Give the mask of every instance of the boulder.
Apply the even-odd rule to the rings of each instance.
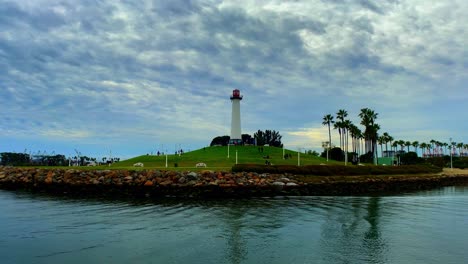
[[[196,180],[200,177],[199,176],[196,172],[189,172],[186,176],[186,179],[189,181]]]
[[[147,180],[144,184],[144,186],[153,186],[153,182],[148,180],[148,182]]]
[[[274,186],[284,186],[285,184],[285,183],[277,181],[276,181],[271,184]]]
[[[127,176],[123,179],[127,181],[132,181],[133,179],[133,177],[131,176]]]

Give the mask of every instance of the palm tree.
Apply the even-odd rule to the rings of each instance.
[[[328,126],[329,134],[329,139],[328,148],[330,149],[332,145],[331,138],[331,124],[335,123],[333,119],[335,118],[330,114],[328,114],[323,117],[323,121],[322,124]]]
[[[464,146],[465,145],[461,142],[462,143],[458,143],[457,146],[457,147],[459,151],[459,155],[461,158],[463,151],[462,150]]]
[[[450,150],[453,156],[454,154],[455,156],[455,151],[456,149],[455,148],[457,144],[456,142],[451,142]]]
[[[413,140],[412,145],[414,148],[415,153],[417,154],[417,149],[419,146],[419,142],[418,141],[414,141]]]
[[[359,139],[361,135],[361,132],[357,126],[353,124],[351,124],[349,130],[351,136],[352,144],[352,151],[359,154]]]
[[[443,143],[442,144],[443,148],[444,146],[444,154],[447,155],[447,148],[449,144],[445,142]]]
[[[399,141],[392,141],[394,142],[390,145],[394,148],[395,154],[397,152],[398,142]]]
[[[339,134],[339,141],[340,147],[342,150],[342,129],[343,123],[340,121],[336,121],[334,124],[334,129],[337,129]]]
[[[423,143],[425,142],[421,143],[420,142],[419,147],[420,147],[422,152],[422,156],[425,157],[426,155],[426,153],[427,143]]]
[[[385,149],[388,157],[388,143],[392,141],[394,139],[386,132],[384,132],[383,135],[384,141],[383,141],[385,145]]]
[[[365,127],[364,135],[366,142],[366,153],[371,152],[373,157],[375,157],[375,151],[377,143],[377,139],[378,135],[377,133],[380,128],[379,124],[375,124],[375,120],[376,120],[378,114],[376,113],[372,110],[368,108],[363,108],[360,113],[359,116],[361,119],[361,123],[359,123]]]
[[[339,133],[340,131],[340,137],[342,137],[342,139],[340,139],[340,142],[342,142],[342,146],[340,143],[341,150],[342,149],[343,151],[345,142],[344,141],[345,135],[345,131],[343,131],[347,128],[345,128],[346,124],[345,123],[345,119],[348,115],[347,111],[343,109],[340,109],[336,114],[338,120],[339,118],[340,122],[336,122],[340,125],[338,127],[340,128]]]
[[[344,147],[346,152],[348,152],[349,133],[349,131],[352,125],[353,125],[351,121],[350,120],[346,120],[343,122],[343,126],[345,137],[346,135],[344,142],[345,140],[345,145]]]
[[[400,146],[400,151],[403,152],[404,151],[405,143],[407,143],[403,140],[399,140],[397,141],[399,146]]]
[[[413,144],[409,141],[407,141],[406,140],[405,145],[407,147],[407,151],[409,154],[410,150],[409,147]]]
[[[431,147],[428,148],[431,149],[432,148],[434,152],[434,145],[436,141],[433,139],[430,140]],[[432,156],[434,156],[434,153],[432,153]]]
[[[381,151],[381,157],[383,157],[383,145],[386,141],[385,132],[384,135],[378,137],[378,144],[380,145]]]

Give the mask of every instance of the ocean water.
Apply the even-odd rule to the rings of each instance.
[[[365,197],[361,196],[294,197],[217,200],[164,199],[148,201],[138,200],[78,199],[51,196],[31,193],[0,190],[0,263],[468,263],[468,187],[448,187],[435,190],[386,196]]]

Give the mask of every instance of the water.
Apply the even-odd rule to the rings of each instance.
[[[468,263],[468,187],[450,187],[431,191],[379,197],[307,197],[263,198],[244,200],[221,200],[195,201],[168,199],[157,201],[123,201],[68,199],[21,192],[0,191],[0,263]]]

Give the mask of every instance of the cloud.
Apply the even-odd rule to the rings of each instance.
[[[466,87],[468,72],[466,29],[468,5],[464,0],[450,0],[431,3],[424,1],[204,1],[100,1],[82,0],[70,2],[54,0],[28,1],[3,1],[0,7],[0,103],[5,111],[0,112],[1,131],[8,131],[9,139],[32,130],[45,141],[82,137],[83,142],[101,142],[107,146],[133,136],[143,142],[195,142],[199,145],[207,145],[213,136],[229,133],[230,115],[229,92],[238,87],[245,96],[242,105],[243,128],[249,133],[263,128],[284,131],[286,140],[293,145],[321,146],[321,116],[346,108],[356,116],[360,108],[369,107],[391,117],[382,119],[382,126],[410,138],[414,128],[405,124],[423,124],[427,131],[438,130],[441,137],[450,134],[463,134],[467,127],[461,122],[448,123],[445,134],[431,119],[443,120],[447,117],[464,120],[462,102],[467,99]],[[55,137],[53,131],[63,131]]]

